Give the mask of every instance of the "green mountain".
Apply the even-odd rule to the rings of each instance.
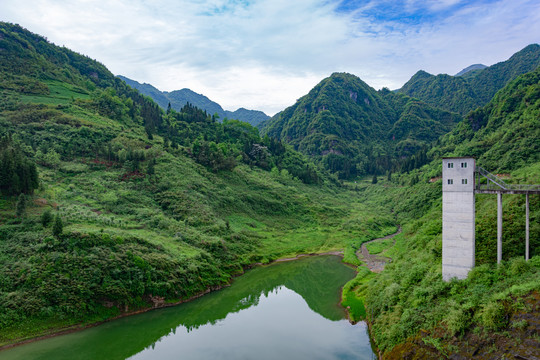
[[[484,167],[500,172],[504,172],[531,165],[540,161],[540,131],[538,120],[540,116],[540,66],[535,71],[522,75],[498,92],[487,105],[468,114],[465,119],[450,133],[441,139],[441,151],[447,152],[460,156],[474,156]]]
[[[383,173],[398,169],[397,159],[414,154],[452,128],[461,119],[459,115],[433,108],[425,103],[402,94],[397,94],[385,89],[377,92],[356,76],[344,73],[335,73],[322,81],[293,105],[275,116],[262,125],[262,133],[288,142],[297,150],[314,158],[328,169],[343,178],[366,174]]]
[[[0,345],[71,326],[98,322],[124,313],[180,301],[227,284],[248,265],[302,253],[321,252],[345,248],[347,256],[354,257],[353,243],[389,233],[394,228],[390,214],[376,203],[380,215],[370,223],[358,224],[354,221],[359,214],[368,217],[373,208],[351,199],[351,191],[338,188],[335,180],[290,147],[272,138],[261,138],[257,129],[244,122],[229,120],[220,123],[203,111],[191,105],[166,113],[155,103],[114,76],[100,63],[59,46],[16,25],[0,23],[0,191]]]
[[[163,109],[166,110],[171,100],[162,92],[153,86],[149,84],[145,83],[142,84],[123,76],[119,75],[117,77],[124,81],[131,87],[137,90],[142,94],[148,96]],[[178,111],[186,104],[183,104],[179,107],[174,109]]]
[[[501,89],[512,80],[525,73],[535,70],[540,64],[540,45],[536,44],[531,44],[515,54],[506,61],[495,64],[483,70],[476,76],[471,79],[471,84],[482,105],[487,104],[493,97],[497,91]]]
[[[466,69],[454,76],[440,74],[435,76],[421,70],[414,75],[398,92],[420,99],[433,106],[450,111],[460,113],[464,115],[473,110],[488,103],[498,90],[502,88],[510,81],[520,75],[535,70],[540,64],[540,44],[531,44],[513,55],[510,59],[482,69],[475,65]]]
[[[123,80],[131,87],[138,90],[143,94],[152,98],[162,109],[166,110],[170,102],[172,109],[179,111],[188,103],[198,108],[203,110],[212,115],[217,114],[220,119],[234,119],[246,122],[255,127],[270,117],[263,112],[255,110],[249,110],[241,108],[233,112],[224,109],[217,103],[211,100],[205,96],[197,93],[187,88],[170,92],[162,92],[148,83],[141,84],[136,81],[120,75],[118,77]]]
[[[540,87],[539,70],[517,77],[495,95],[489,104],[469,114],[460,124],[461,116],[435,108],[417,99],[387,90],[375,91],[352,74],[332,74],[294,105],[267,122],[267,129],[341,175],[392,169],[393,173],[353,183],[337,181],[289,145],[270,136],[261,137],[257,129],[239,120],[219,121],[191,104],[168,112],[111,74],[103,65],[12,24],[0,24],[0,274],[0,346],[68,328],[95,323],[123,314],[181,301],[227,284],[251,264],[302,254],[344,249],[344,261],[359,267],[357,277],[344,287],[343,298],[353,319],[367,316],[374,341],[384,358],[470,358],[477,355],[488,358],[518,357],[530,358],[540,346],[538,339],[540,284],[540,197],[531,196],[531,261],[524,262],[524,196],[504,196],[503,264],[496,265],[496,201],[492,195],[477,195],[476,267],[465,281],[441,281],[441,156],[474,155],[484,169],[505,174],[507,182],[540,184],[539,146]],[[368,272],[356,254],[363,242],[395,232],[397,222],[404,229],[397,237],[371,243],[392,260],[379,275]]]
[[[439,145],[433,147],[428,155],[437,159],[407,176],[403,174],[392,177],[397,187],[387,186],[385,200],[394,204],[394,210],[407,235],[398,237],[395,246],[385,252],[394,259],[381,275],[369,283],[365,291],[372,336],[385,358],[434,358],[451,353],[456,357],[470,358],[472,355],[502,357],[507,353],[522,356],[537,351],[540,341],[530,336],[540,318],[536,309],[540,292],[540,197],[530,194],[530,217],[531,261],[524,261],[525,229],[525,196],[505,194],[503,204],[503,263],[498,267],[496,263],[497,215],[497,201],[494,195],[476,195],[476,266],[465,280],[446,283],[441,280],[441,179],[441,156],[475,156],[478,165],[495,173],[504,174],[506,183],[540,184],[540,70],[531,72],[520,76],[499,91],[487,105],[471,113],[453,130],[442,137]],[[411,179],[419,178],[419,182],[411,186]],[[511,304],[526,304],[523,308]],[[482,341],[477,337],[482,332]]]
[[[413,97],[420,99],[433,106],[441,108],[449,111],[453,111],[461,114],[465,114],[469,111],[476,108],[481,105],[477,95],[466,77],[456,77],[444,74],[440,74],[436,76],[430,74],[420,69],[398,92]]]

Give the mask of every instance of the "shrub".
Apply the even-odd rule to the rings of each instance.
[[[507,325],[508,321],[506,311],[502,303],[498,302],[489,302],[484,308],[481,314],[481,320],[482,324],[486,329],[495,331],[503,329]]]
[[[522,258],[512,259],[509,269],[509,273],[512,275],[519,275],[528,272],[530,269],[530,264]]]
[[[20,218],[24,217],[24,216],[26,212],[26,206],[27,200],[25,194],[23,194],[21,193],[18,198],[16,205],[16,216]]]
[[[449,331],[452,336],[457,335],[462,335],[466,331],[470,324],[472,319],[471,313],[466,305],[461,307],[457,306],[452,308],[448,313],[445,320]]]
[[[46,211],[42,213],[41,218],[41,223],[43,227],[48,227],[51,222],[52,222],[53,218],[52,214],[50,209],[47,209]]]
[[[55,237],[59,237],[62,234],[63,230],[63,223],[61,218],[60,215],[56,215],[52,230],[53,234]]]

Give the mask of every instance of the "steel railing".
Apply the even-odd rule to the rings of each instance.
[[[486,170],[476,165],[476,173],[483,176],[487,179],[487,183],[481,185],[480,181],[476,181],[476,190],[497,190],[520,191],[540,191],[540,185],[520,184],[507,184],[506,182],[495,175],[490,173]]]

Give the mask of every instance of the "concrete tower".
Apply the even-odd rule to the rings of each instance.
[[[447,281],[453,278],[463,279],[467,277],[468,272],[475,266],[475,158],[444,158],[442,171],[443,183],[442,193],[443,197],[442,254],[442,274],[443,280]]]

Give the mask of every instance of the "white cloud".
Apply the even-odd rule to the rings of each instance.
[[[186,87],[204,94],[230,111],[242,106],[274,113],[290,105],[324,77],[335,71],[347,71],[355,74],[374,87],[398,88],[420,68],[433,73],[445,72],[454,73],[471,64],[481,62],[488,65],[505,59],[528,44],[540,40],[540,4],[531,0],[462,2],[458,0],[440,0],[427,2],[414,0],[401,3],[385,0],[374,0],[344,11],[336,11],[338,0],[265,0],[245,1],[223,0],[153,0],[114,0],[110,1],[84,0],[25,0],[1,0],[0,5],[0,20],[18,23],[32,31],[48,37],[52,41],[101,61],[112,71],[169,91]],[[400,20],[400,14],[411,19]]]

